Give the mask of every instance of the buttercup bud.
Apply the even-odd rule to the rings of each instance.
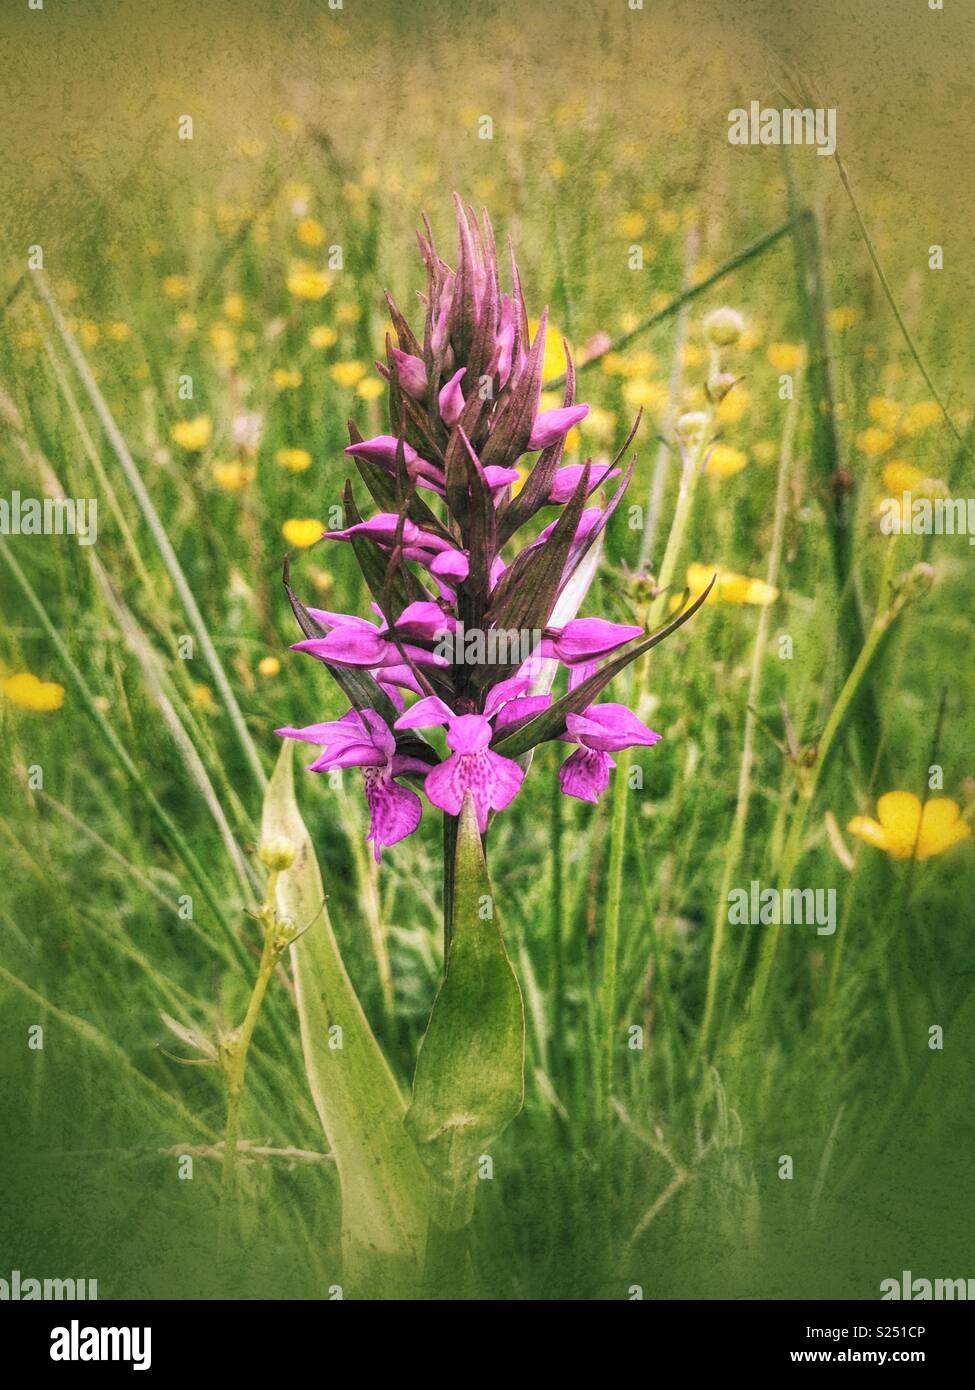
[[[295,857],[295,850],[291,842],[281,836],[275,836],[263,842],[259,847],[258,856],[262,864],[271,871],[281,871],[287,869],[293,864]]]
[[[706,340],[714,347],[728,347],[736,344],[744,331],[745,325],[742,314],[726,305],[710,312],[703,320],[703,329]]]
[[[684,413],[676,420],[676,432],[679,440],[683,443],[688,445],[697,443],[701,440],[708,425],[708,417],[706,413],[698,411]]]

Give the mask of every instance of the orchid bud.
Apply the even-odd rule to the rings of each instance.
[[[459,383],[466,373],[466,368],[461,366],[450,378],[439,393],[438,400],[439,411],[444,423],[451,427],[460,419],[465,403],[463,394]]]
[[[544,449],[566,435],[570,429],[588,414],[589,408],[587,403],[540,412],[537,416],[527,446],[530,451]]]
[[[394,346],[391,350],[397,369],[399,383],[408,394],[417,399],[422,399],[427,391],[428,381],[426,368],[422,359],[404,352]]]

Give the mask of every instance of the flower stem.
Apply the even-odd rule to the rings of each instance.
[[[780,893],[787,888],[801,856],[802,840],[807,818],[825,766],[861,685],[872,664],[883,639],[912,596],[908,585],[902,584],[887,607],[877,614],[863,647],[842,689],[828,719],[818,746],[814,764],[800,780],[798,798],[783,851],[779,874]],[[761,1015],[781,929],[776,925],[765,938],[760,955],[749,1007],[749,1011],[753,1024],[757,1024]]]
[[[278,872],[273,869],[269,874],[265,904],[260,913],[264,929],[263,947],[258,970],[243,1023],[238,1031],[221,1045],[221,1059],[227,1083],[227,1109],[223,1150],[218,1248],[222,1253],[226,1248],[236,1209],[237,1185],[237,1166],[241,1108],[245,1084],[249,1049],[266,991],[283,947],[274,906]]]
[[[753,647],[746,708],[744,736],[734,817],[725,855],[721,886],[716,906],[704,1010],[698,1042],[701,1055],[706,1056],[715,1007],[729,895],[742,852],[751,792],[751,776],[754,757],[755,710],[760,694],[762,669],[770,622],[770,607],[764,604],[760,610]],[[792,474],[793,448],[801,395],[798,376],[784,425],[774,509],[773,532],[765,582],[774,589],[777,585],[783,540],[786,505]]]

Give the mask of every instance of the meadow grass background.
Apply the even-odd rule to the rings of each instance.
[[[162,6],[150,21],[122,0],[66,15],[56,5],[4,18],[5,128],[19,156],[2,172],[1,493],[98,497],[99,539],[4,537],[2,675],[29,672],[65,687],[60,709],[29,710],[4,697],[0,982],[2,1029],[0,1272],[98,1278],[101,1297],[322,1297],[340,1278],[337,1187],[305,1080],[288,979],[273,982],[253,1045],[242,1134],[267,1150],[247,1167],[241,1257],[220,1271],[213,1258],[224,1098],[217,1069],[179,1066],[160,1009],[211,1034],[240,1022],[254,975],[255,834],[262,787],[197,639],[192,660],[178,657],[190,618],[25,262],[28,245],[44,246],[44,275],[127,443],[204,619],[265,773],[277,752],[273,728],[337,717],[345,707],[327,673],[286,650],[297,635],[279,580],[288,519],[324,519],[341,497],[348,416],[368,435],[385,427],[372,364],[385,335],[384,286],[416,322],[420,263],[411,235],[425,209],[450,260],[454,187],[515,239],[527,296],[582,351],[596,333],[622,334],[790,216],[789,185],[819,221],[850,569],[847,593],[834,583],[836,479],[824,454],[820,403],[804,384],[785,495],[782,562],[762,660],[750,811],[733,885],[774,884],[794,810],[797,767],[779,750],[785,708],[803,748],[816,745],[843,682],[853,595],[869,623],[897,574],[929,559],[935,584],[895,622],[811,804],[794,885],[838,890],[838,934],[783,927],[760,1027],[745,1012],[767,928],[727,927],[711,1034],[701,1039],[712,935],[736,799],[759,606],[714,600],[639,670],[633,698],[663,742],[637,752],[623,854],[613,1091],[606,1095],[598,992],[611,887],[615,783],[598,809],[558,796],[558,745],[540,748],[523,792],[491,829],[491,864],[507,941],[527,1002],[529,1051],[526,1108],[494,1148],[495,1180],[480,1184],[474,1248],[479,1292],[501,1298],[660,1297],[876,1297],[883,1277],[971,1273],[972,844],[919,864],[892,861],[843,829],[892,787],[924,795],[930,763],[944,767],[944,793],[971,810],[971,551],[963,538],[881,537],[873,512],[895,457],[967,493],[972,425],[970,175],[962,85],[972,19],[915,5],[744,6],[717,16],[711,7],[354,5]],[[797,291],[794,238],[788,235],[664,322],[579,378],[595,417],[578,448],[612,455],[643,405],[631,502],[645,505],[670,410],[700,407],[706,367],[700,318],[719,303],[741,310],[748,332],[727,363],[743,380],[721,413],[720,442],[748,457],[734,476],[702,479],[681,561],[765,578],[787,412],[778,377],[818,328]],[[299,800],[319,853],[333,923],[362,1002],[400,1078],[407,1085],[440,970],[439,817],[372,865],[358,786],[299,774]],[[799,58],[839,113],[840,148],[893,295],[964,445],[941,417],[907,433],[906,413],[932,397],[888,308],[832,159],[727,146],[727,111],[754,98],[777,105],[776,61]],[[344,547],[292,550],[297,591],[321,606],[363,611],[366,598]],[[641,535],[620,509],[588,609],[623,621],[634,608]],[[319,302],[288,293],[296,261],[318,267],[336,243],[345,261]],[[242,411],[265,418],[257,455],[241,454],[230,432]],[[182,449],[172,426],[201,415],[213,423],[202,450]],[[677,485],[671,462],[650,570],[660,561]],[[304,472],[281,467],[279,449],[308,450]],[[195,1153],[193,1181],[178,1179],[178,1154]],[[933,242],[946,246],[944,272],[926,268]],[[626,1048],[627,1025],[645,1028],[644,1050]],[[194,140],[176,141],[180,115],[194,115]],[[851,859],[844,863],[826,829],[829,813]],[[944,1051],[927,1048],[931,1025],[945,1028]],[[494,139],[478,139],[480,115],[494,116]],[[35,1023],[44,1025],[43,1052],[25,1044]]]

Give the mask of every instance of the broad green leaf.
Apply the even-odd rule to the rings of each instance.
[[[406,1103],[372,1032],[344,966],[324,901],[325,893],[313,846],[294,798],[293,744],[286,740],[267,791],[262,816],[262,837],[285,837],[296,849],[295,864],[280,874],[277,891],[277,912],[306,932],[290,947],[302,1045],[312,1096],[337,1167],[342,1197],[342,1229],[345,1277],[353,1288],[367,1289],[371,1297],[403,1295],[417,1277],[425,1243],[427,1177],[403,1124]]]
[[[522,1108],[524,1093],[525,1023],[521,992],[507,955],[499,925],[471,796],[468,791],[459,820],[447,968],[418,1057],[411,1104],[405,1124],[438,1184],[440,1201],[437,1222],[444,1229],[459,1228],[471,1218],[478,1158]]]

